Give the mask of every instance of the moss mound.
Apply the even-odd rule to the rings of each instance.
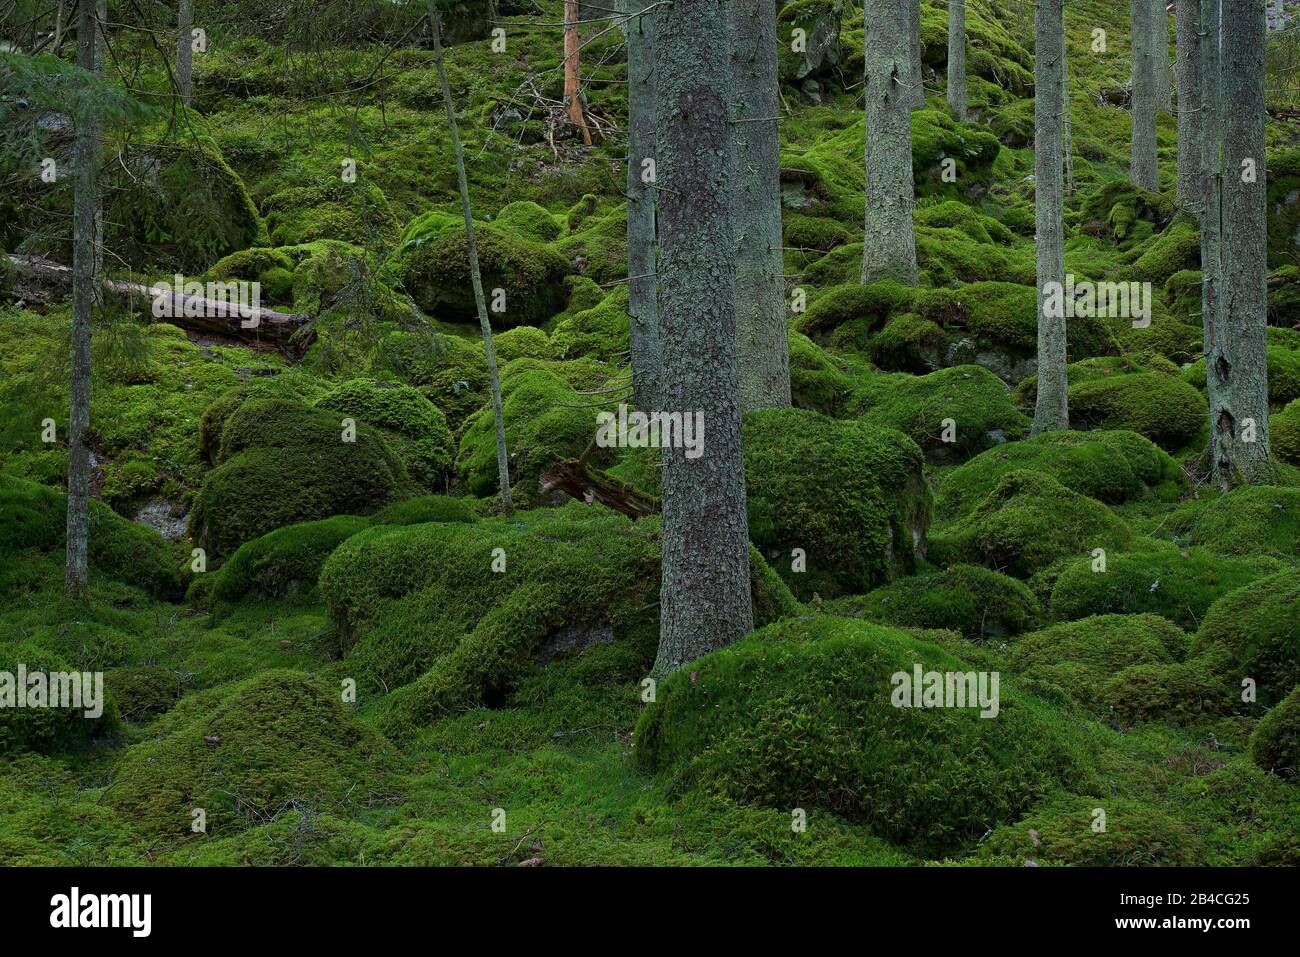
[[[1194,648],[1197,653],[1207,652],[1217,645],[1227,652],[1234,681],[1240,687],[1240,679],[1251,678],[1256,684],[1258,701],[1265,704],[1281,701],[1300,681],[1300,571],[1292,569],[1269,576],[1227,594],[1211,607],[1197,635]]]
[[[1050,476],[1022,469],[1005,474],[987,498],[970,514],[931,536],[931,557],[940,562],[974,561],[1025,579],[1068,555],[1086,555],[1096,548],[1116,549],[1127,545],[1133,534],[1125,523],[1100,502],[1066,488]]]
[[[143,723],[171,709],[180,698],[183,690],[181,678],[173,671],[157,665],[146,665],[117,668],[106,675],[104,684],[111,694],[121,717],[125,720],[138,723]]]
[[[915,665],[927,671],[967,672],[971,667],[938,647],[887,627],[826,616],[779,623],[699,660],[659,685],[657,702],[649,707],[636,728],[635,761],[646,770],[671,773],[679,786],[694,786],[777,809],[816,808],[868,823],[874,832],[905,848],[933,856],[955,852],[973,843],[993,823],[1013,820],[1054,787],[1072,783],[1089,763],[1087,741],[1052,709],[1002,684],[997,719],[981,719],[978,708],[909,708],[892,706],[894,674],[912,675]]]
[[[336,386],[316,402],[316,407],[337,412],[383,430],[386,441],[403,461],[411,478],[427,489],[443,488],[455,454],[455,442],[442,412],[415,388],[363,379],[354,379]]]
[[[1291,402],[1279,412],[1270,415],[1270,444],[1272,452],[1278,460],[1294,466],[1300,466],[1300,399]]]
[[[980,566],[956,565],[939,573],[905,578],[874,590],[862,599],[853,599],[844,606],[856,617],[897,626],[952,630],[973,641],[1015,636],[1032,627],[1041,614],[1039,604],[1031,590],[1022,582]]]
[[[271,818],[292,806],[321,810],[359,809],[380,798],[400,757],[380,735],[359,721],[341,699],[340,689],[296,671],[271,669],[236,685],[188,697],[151,728],[150,738],[132,746],[122,758],[106,800],[152,834],[178,836],[191,833],[192,809],[204,808],[210,837]]]
[[[1268,486],[1252,486],[1237,489],[1222,495],[1210,493],[1181,507],[1162,525],[1162,531],[1187,544],[1204,546],[1209,551],[1222,555],[1270,554],[1293,560],[1300,558],[1300,489]]]
[[[46,753],[63,752],[81,747],[94,737],[111,731],[117,724],[116,706],[106,686],[102,714],[94,718],[86,716],[87,705],[80,708],[41,706],[31,707],[35,686],[29,684],[25,690],[26,706],[18,707],[18,674],[21,666],[28,678],[38,673],[46,674],[46,695],[51,691],[52,674],[73,671],[62,658],[33,641],[0,642],[0,673],[6,673],[8,677],[0,680],[0,754],[10,755],[23,751]]]
[[[914,570],[916,549],[922,543],[930,520],[930,493],[924,479],[922,454],[915,444],[900,433],[854,421],[837,421],[804,409],[759,410],[744,416],[743,428],[750,537],[797,596],[804,599],[864,591]],[[797,571],[795,549],[801,549],[806,568]]]
[[[1011,404],[1009,389],[994,374],[978,366],[958,366],[921,376],[903,374],[873,377],[854,393],[847,411],[871,425],[897,429],[910,437],[923,449],[930,460],[938,462],[963,461],[988,448],[1026,437],[1031,422]]]
[[[379,430],[356,422],[355,441],[344,441],[345,431],[340,414],[283,400],[254,398],[243,403],[224,423],[217,460],[220,464],[206,478],[189,519],[193,539],[215,556],[227,555],[240,545],[287,525],[338,515],[367,513],[413,491],[403,463],[385,442]]]
[[[216,574],[216,581],[209,596],[213,607],[244,601],[272,598],[303,597],[313,592],[324,562],[338,545],[369,526],[368,519],[349,515],[340,515],[318,521],[296,524],[281,528],[241,545]]]
[[[1132,432],[1101,432],[1083,433],[1063,431],[1048,433],[986,451],[943,477],[938,504],[941,514],[954,517],[966,514],[990,493],[1007,473],[1026,468],[1049,475],[1068,488],[1111,505],[1152,496],[1172,501],[1186,485],[1186,478],[1174,460],[1150,441]]]
[[[1286,778],[1295,778],[1300,772],[1300,687],[1294,690],[1262,719],[1251,736],[1250,745],[1252,759],[1262,768]]]
[[[1202,429],[1206,415],[1204,396],[1178,378],[1157,373],[1137,373],[1080,382],[1070,386],[1068,396],[1071,424],[1074,428],[1126,430],[1140,434],[1166,449],[1177,450],[1186,446]]]
[[[391,504],[372,516],[371,521],[377,525],[411,525],[434,522],[474,523],[479,519],[469,500],[436,495],[411,498]]]

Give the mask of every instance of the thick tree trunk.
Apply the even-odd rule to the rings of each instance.
[[[490,382],[496,438],[499,481],[503,511],[507,516],[513,513],[500,384],[491,329],[487,311],[478,258],[469,192],[462,147],[460,142],[453,103],[444,65],[440,33],[440,20],[432,0],[427,1],[436,65],[447,115],[450,138],[456,163],[467,241],[468,259]]]
[[[191,35],[193,20],[192,0],[179,0],[178,21],[176,77],[179,97],[186,106],[190,105],[192,98],[192,39]]]
[[[97,295],[97,272],[101,197],[98,176],[102,129],[100,118],[93,109],[86,109],[75,117],[72,306],[68,489],[65,583],[70,595],[84,595],[87,582],[90,483],[89,410],[90,405],[92,317]],[[100,29],[97,4],[81,1],[77,29],[77,65],[102,78],[102,57],[96,70],[97,35]]]
[[[586,145],[592,145],[592,137],[583,112],[580,78],[580,35],[578,25],[578,0],[564,0],[564,97],[567,114],[571,123],[579,129]]]
[[[1131,0],[1132,74],[1131,116],[1132,120],[1130,178],[1135,185],[1151,191],[1158,191],[1158,175],[1156,129],[1156,73],[1154,12],[1160,0]]]
[[[866,0],[864,11],[866,26],[865,52],[866,108],[866,207],[862,283],[889,278],[911,286],[918,282],[913,217],[914,195],[910,106],[913,87],[918,81],[909,52],[908,9],[916,0]]]
[[[629,85],[628,220],[630,351],[634,402],[638,409],[648,412],[660,408],[661,350],[658,322],[657,239],[655,183],[657,158],[657,134],[655,126],[654,13],[631,18],[626,25]],[[646,8],[654,0],[625,0],[627,12],[635,13]]]
[[[1223,115],[1223,236],[1224,322],[1230,341],[1232,410],[1236,423],[1232,438],[1234,479],[1253,484],[1270,482],[1273,476],[1268,423],[1267,326],[1267,208],[1265,164],[1265,12],[1257,0],[1223,0],[1222,70],[1224,102],[1233,104]]]
[[[1064,262],[1063,127],[1065,62],[1063,0],[1037,0],[1035,19],[1035,141],[1036,266],[1038,294],[1037,396],[1032,431],[1036,434],[1069,428],[1066,370],[1067,358],[1066,318],[1060,304],[1065,277]]]
[[[1167,6],[1166,0],[1150,0],[1154,5],[1152,42],[1156,108],[1168,114],[1173,115],[1172,86],[1172,78],[1169,59],[1169,36]]]
[[[1066,193],[1072,195],[1075,191],[1075,174],[1073,156],[1072,127],[1072,109],[1070,91],[1068,57],[1064,60],[1062,68],[1063,106],[1063,143]]]
[[[920,10],[921,0],[906,0],[909,4],[908,17],[908,32],[911,55],[911,64],[913,81],[911,106],[912,110],[925,108],[926,103],[924,86],[922,81],[923,71],[920,37]]]
[[[774,0],[730,0],[732,79],[732,138],[734,171],[732,189],[736,246],[736,313],[741,411],[790,406],[791,400],[786,314],[780,187],[776,13]]]
[[[746,493],[740,427],[736,342],[734,236],[731,214],[730,112],[731,90],[727,4],[721,0],[679,0],[656,11],[656,66],[660,167],[664,182],[659,211],[660,261],[660,304],[665,411],[701,416],[708,431],[698,457],[688,458],[682,444],[666,442],[662,452],[662,541],[661,634],[655,672],[669,673],[705,653],[738,640],[754,628],[749,586]]]
[[[1176,63],[1178,142],[1177,175],[1177,197],[1179,206],[1184,212],[1198,217],[1201,204],[1201,142],[1200,135],[1201,113],[1199,45],[1200,47],[1200,0],[1177,0],[1176,19]]]
[[[1206,453],[1211,476],[1224,489],[1231,483],[1233,438],[1236,427],[1232,404],[1232,373],[1231,346],[1223,303],[1222,186],[1222,159],[1223,113],[1221,59],[1221,0],[1201,0],[1201,124],[1202,206],[1201,253],[1203,276],[1202,311],[1209,423],[1209,438]]]
[[[957,119],[965,121],[967,116],[966,41],[965,0],[949,0],[949,19],[947,77],[947,101]]]

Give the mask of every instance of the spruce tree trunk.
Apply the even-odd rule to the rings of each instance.
[[[1232,368],[1230,346],[1223,305],[1222,216],[1222,144],[1221,7],[1220,0],[1201,0],[1201,41],[1200,46],[1201,90],[1202,206],[1201,253],[1203,276],[1202,305],[1206,385],[1209,419],[1209,438],[1206,452],[1209,474],[1225,490],[1233,479],[1233,438],[1236,428],[1232,405]]]
[[[949,0],[949,19],[947,77],[947,100],[956,118],[965,122],[967,118],[966,45],[965,0]]]
[[[1037,0],[1035,19],[1035,142],[1036,267],[1038,296],[1037,395],[1032,431],[1036,434],[1069,428],[1066,369],[1067,361],[1067,336],[1065,312],[1059,307],[1065,277],[1064,260],[1063,118],[1065,61],[1063,0]]]
[[[1172,79],[1169,60],[1169,40],[1168,17],[1165,0],[1150,0],[1154,5],[1152,25],[1153,29],[1152,40],[1156,106],[1157,110],[1173,115],[1172,89]]]
[[[1178,142],[1177,175],[1177,197],[1179,206],[1183,211],[1199,218],[1201,203],[1201,141],[1200,136],[1201,112],[1199,47],[1200,43],[1200,0],[1177,0],[1176,19],[1176,63]]]
[[[629,87],[628,223],[630,350],[634,402],[639,410],[649,412],[660,408],[661,351],[658,322],[656,207],[657,203],[654,182],[647,182],[657,161],[657,135],[655,125],[654,24],[656,13],[630,18],[626,27]],[[654,0],[625,0],[628,13],[637,13],[651,4]]]
[[[186,106],[190,105],[192,98],[192,39],[191,35],[193,20],[192,0],[179,0],[177,48],[177,61],[176,68],[178,92],[182,101]]]
[[[90,482],[89,415],[91,380],[92,319],[98,283],[101,201],[98,177],[102,128],[101,120],[92,108],[75,117],[74,167],[73,264],[68,481],[65,582],[69,594],[84,595],[87,584]],[[102,78],[104,61],[96,53],[99,29],[97,4],[81,0],[77,28],[77,64],[84,69]]]
[[[924,108],[926,104],[925,93],[922,80],[923,72],[920,37],[920,10],[921,0],[907,0],[909,5],[908,14],[908,34],[911,53],[911,67],[913,82],[911,106],[912,110]]]
[[[891,279],[913,287],[918,282],[913,218],[914,196],[911,125],[911,91],[919,80],[915,75],[909,49],[907,10],[916,0],[865,0],[866,203],[862,283]]]
[[[1070,96],[1068,57],[1063,61],[1062,72],[1063,100],[1063,127],[1065,182],[1066,193],[1072,195],[1075,191],[1075,176],[1073,156],[1072,129],[1072,108]]]
[[[722,0],[677,0],[656,10],[657,121],[662,187],[659,209],[660,265],[660,324],[663,352],[663,408],[667,413],[702,414],[705,430],[701,454],[689,459],[680,443],[664,443],[662,454],[662,538],[661,633],[655,672],[667,674],[708,652],[738,640],[754,628],[749,582],[746,494],[740,427],[736,334],[734,235],[732,216],[730,124],[731,80],[727,4]]]
[[[779,102],[776,47],[777,43],[775,0],[730,0],[732,87],[732,136],[734,170],[732,201],[736,246],[736,313],[741,411],[790,406],[791,400],[786,313],[780,189]]]
[[[1233,434],[1234,479],[1253,484],[1270,482],[1273,477],[1268,424],[1267,325],[1267,208],[1265,164],[1265,11],[1257,0],[1223,0],[1222,72],[1224,102],[1233,106],[1223,112],[1223,161],[1224,165],[1222,235],[1225,318],[1223,324],[1230,341],[1232,411],[1236,427]]]
[[[471,205],[464,160],[452,98],[443,60],[443,52],[440,37],[440,19],[432,0],[427,1],[437,71],[448,119],[449,133],[456,165],[466,232],[468,259],[481,332],[483,338],[491,391],[497,450],[498,471],[503,513],[509,515],[513,513],[513,508],[503,416],[500,382],[478,259]]]
[[[1131,113],[1132,121],[1130,178],[1135,185],[1151,191],[1158,191],[1157,143],[1156,138],[1156,77],[1154,49],[1155,45],[1153,13],[1159,0],[1131,0],[1132,64],[1132,84]]]

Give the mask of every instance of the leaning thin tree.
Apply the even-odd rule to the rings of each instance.
[[[428,0],[428,8],[436,66],[447,116],[449,133],[456,165],[466,231],[467,252],[478,317],[484,344],[491,391],[497,450],[498,472],[503,513],[509,516],[513,511],[499,375],[479,264],[473,219],[463,152],[459,137],[453,102],[444,64],[440,33],[440,20],[433,0]]]

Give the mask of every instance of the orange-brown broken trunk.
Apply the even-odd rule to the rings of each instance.
[[[568,118],[581,132],[585,145],[592,146],[592,136],[584,115],[580,86],[580,39],[578,25],[578,7],[577,0],[565,0],[564,15],[564,38],[565,70],[564,95]]]

